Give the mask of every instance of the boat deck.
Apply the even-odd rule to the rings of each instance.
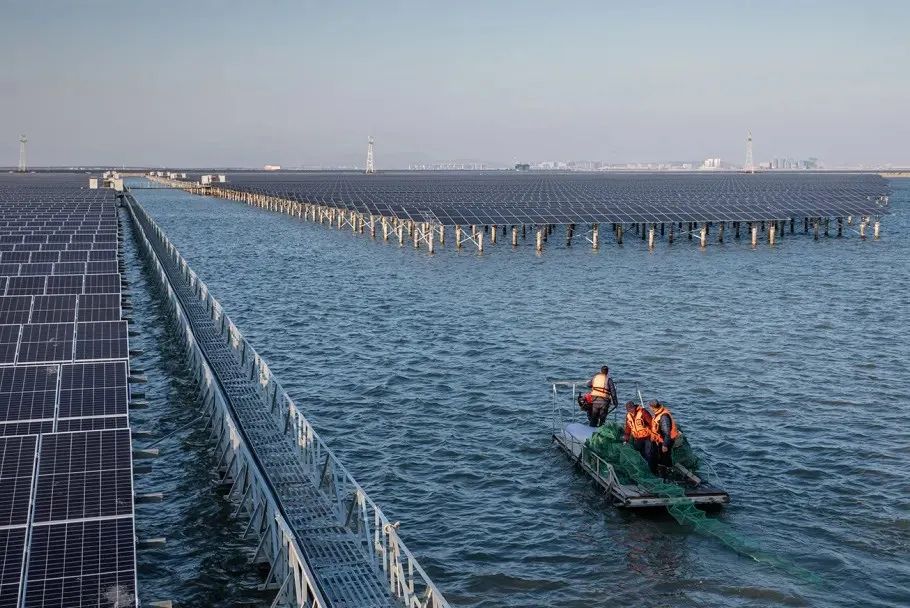
[[[691,502],[700,506],[722,505],[731,502],[728,493],[703,482],[697,484],[691,483],[685,486],[685,498],[676,498],[661,496],[651,493],[637,485],[620,483],[611,466],[602,460],[597,467],[599,458],[591,451],[585,448],[585,443],[594,433],[595,428],[579,423],[568,423],[553,435],[554,441],[570,457],[591,477],[609,493],[614,506],[626,508],[642,508],[665,507],[679,501]]]

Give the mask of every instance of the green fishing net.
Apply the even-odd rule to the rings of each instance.
[[[649,466],[640,453],[631,446],[623,443],[623,427],[611,422],[598,428],[586,443],[585,452],[590,451],[612,466],[620,484],[634,484],[654,495],[672,499],[666,510],[680,524],[690,526],[698,532],[714,537],[735,551],[752,559],[781,568],[808,581],[815,582],[819,580],[814,574],[781,558],[769,554],[732,530],[730,526],[717,519],[710,518],[685,495],[684,487],[670,480],[666,481],[651,473]],[[694,474],[698,473],[699,461],[684,435],[675,442],[672,454],[673,464],[680,464]],[[588,456],[585,460],[594,469],[607,476],[604,463]]]

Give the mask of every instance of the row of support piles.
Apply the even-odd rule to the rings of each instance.
[[[760,238],[773,245],[787,233],[795,234],[799,222],[804,234],[811,230],[816,241],[822,232],[827,237],[835,229],[838,237],[843,236],[845,227],[857,224],[855,231],[865,240],[871,222],[873,238],[879,239],[880,222],[867,217],[855,218],[849,216],[832,218],[822,217],[807,217],[798,222],[795,218],[760,221],[627,223],[609,224],[616,244],[622,244],[627,231],[632,231],[652,249],[659,237],[671,245],[677,237],[697,242],[705,248],[714,230],[717,242],[722,244],[730,231],[734,239],[749,238],[753,247],[758,245]],[[400,247],[410,243],[415,249],[424,247],[433,254],[437,246],[445,245],[447,227],[438,223],[367,214],[334,206],[288,200],[273,196],[212,186],[207,194],[290,215],[340,229],[349,228],[356,234],[368,233],[372,239],[381,237],[384,241],[397,240]],[[556,230],[557,224],[521,225],[477,225],[448,227],[453,231],[455,249],[460,249],[470,242],[482,253],[487,244],[496,245],[499,239],[509,239],[512,246],[516,247],[531,236],[534,240],[536,252],[541,252]],[[594,249],[599,249],[604,225],[592,224],[580,230],[578,224],[565,224],[565,242],[568,247],[577,239],[582,239]]]

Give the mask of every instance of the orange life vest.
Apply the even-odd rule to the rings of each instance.
[[[591,393],[594,398],[601,398],[606,399],[608,392],[608,375],[602,373],[598,373],[593,377],[591,384]]]
[[[643,422],[643,417],[644,411],[640,406],[632,413],[627,413],[626,417],[626,421],[631,431],[631,436],[635,439],[643,439],[647,438],[651,435],[651,431]]]
[[[651,424],[651,437],[653,441],[661,444],[663,443],[663,439],[660,433],[660,421],[663,416],[669,416],[671,424],[670,431],[670,436],[671,440],[676,440],[679,435],[679,432],[675,420],[669,410],[666,407],[662,406],[653,412]]]

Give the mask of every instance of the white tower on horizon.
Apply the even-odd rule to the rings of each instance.
[[[26,135],[20,135],[19,141],[20,145],[19,150],[19,155],[18,172],[27,172],[27,154],[26,145],[28,141]]]
[[[374,139],[371,135],[368,140],[368,146],[366,163],[366,167],[365,174],[375,174],[374,159]]]
[[[753,151],[753,147],[752,134],[750,129],[748,132],[746,150],[746,161],[744,167],[744,171],[750,173],[754,173]]]

